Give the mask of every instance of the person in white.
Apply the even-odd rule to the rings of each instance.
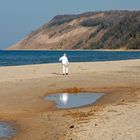
[[[59,58],[59,62],[60,60],[62,64],[63,75],[68,75],[68,68],[69,62],[66,54],[65,52],[63,56]]]

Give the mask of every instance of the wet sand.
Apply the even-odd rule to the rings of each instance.
[[[19,129],[17,135],[12,140],[62,140],[68,139],[69,140],[83,140],[87,139],[92,140],[110,140],[114,139],[123,140],[128,140],[130,139],[139,140],[140,138],[139,134],[140,130],[140,101],[139,97],[140,93],[140,60],[129,60],[125,61],[96,62],[84,63],[71,63],[69,68],[71,73],[67,76],[61,75],[61,64],[50,64],[36,65],[22,66],[4,67],[0,67],[0,121],[8,121],[14,123],[17,127]],[[57,110],[53,102],[46,103],[43,99],[48,94],[64,92],[81,92],[79,91],[101,92],[107,94],[94,104],[81,108],[65,110]]]

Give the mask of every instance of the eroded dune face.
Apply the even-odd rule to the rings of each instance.
[[[10,49],[65,49],[100,49],[100,48],[104,49],[127,48],[129,49],[129,45],[130,43],[132,48],[134,46],[133,42],[135,42],[135,49],[140,46],[140,41],[137,39],[140,37],[139,30],[140,16],[140,12],[118,11],[110,11],[106,12],[92,12],[76,15],[59,15],[55,17],[49,22],[38,29],[29,34],[29,35],[22,40],[18,42],[14,45],[9,48]]]

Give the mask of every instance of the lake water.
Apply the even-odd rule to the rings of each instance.
[[[9,66],[22,65],[35,64],[54,63],[58,63],[58,61],[59,57],[63,55],[63,53],[67,53],[68,57],[70,62],[85,62],[104,61],[108,61],[123,60],[136,59],[140,59],[140,51],[137,52],[133,51],[5,51],[1,50],[0,53],[0,66]]]
[[[3,122],[0,122],[0,140],[10,140],[8,139],[12,138],[12,135],[13,137],[16,133],[16,129],[7,123]]]
[[[59,94],[55,94],[49,95],[45,97],[45,101],[54,101],[56,103],[56,107],[60,109],[72,108],[79,107],[92,104],[93,103],[97,101],[97,99],[101,98],[104,94],[102,93],[81,93],[71,94],[65,93],[61,93]]]

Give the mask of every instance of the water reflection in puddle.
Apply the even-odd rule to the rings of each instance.
[[[10,140],[16,133],[16,129],[7,123],[3,122],[0,122],[0,140]]]
[[[71,94],[65,93],[61,93],[59,94],[55,94],[49,95],[45,97],[45,101],[54,101],[56,104],[57,108],[61,108],[63,109],[68,108],[72,108],[88,105],[94,103],[97,99],[101,98],[101,96],[105,95],[102,93],[81,93]]]

